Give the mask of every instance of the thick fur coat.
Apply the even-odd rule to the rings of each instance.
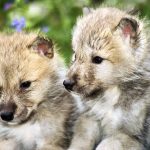
[[[85,10],[86,14],[78,18],[76,25],[73,30],[72,42],[74,54],[73,61],[68,73],[68,78],[64,81],[67,83],[66,88],[80,94],[87,108],[77,121],[74,130],[74,136],[69,150],[94,150],[92,149],[101,150],[142,150],[147,148],[150,137],[147,137],[149,120],[148,115],[150,99],[150,48],[149,29],[146,22],[133,15],[119,9],[109,7],[111,8],[101,8],[89,10]],[[70,82],[71,86],[67,86]]]
[[[15,33],[11,34],[0,34],[0,119],[0,150],[65,150],[68,146],[71,138],[72,130],[72,126],[75,116],[76,105],[73,97],[64,88],[62,84],[64,78],[65,72],[65,68],[63,62],[55,50],[55,46],[53,45],[52,41],[39,36],[34,33]]]

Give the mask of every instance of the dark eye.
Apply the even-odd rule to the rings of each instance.
[[[24,81],[26,82],[22,82],[20,85],[20,89],[26,89],[30,87],[31,83],[31,81]]]
[[[98,64],[102,63],[102,62],[104,59],[102,57],[96,56],[92,58],[92,62],[96,64]]]

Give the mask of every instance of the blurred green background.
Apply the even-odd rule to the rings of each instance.
[[[45,33],[48,37],[53,39],[59,48],[62,55],[64,57],[67,64],[69,63],[70,57],[72,52],[71,47],[71,34],[72,28],[76,22],[76,18],[80,15],[82,15],[82,8],[85,6],[91,7],[95,7],[95,8],[104,3],[105,4],[111,6],[119,6],[125,8],[136,8],[138,9],[140,13],[140,17],[146,16],[146,17],[150,19],[150,0],[0,0],[0,29],[1,31],[10,30],[17,30],[18,33],[19,31],[27,29],[33,31],[39,31]]]

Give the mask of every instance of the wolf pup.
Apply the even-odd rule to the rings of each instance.
[[[79,18],[74,29],[72,42],[74,53],[73,63],[68,73],[68,78],[63,82],[67,90],[79,93],[82,97],[85,103],[87,109],[79,118],[76,123],[74,130],[74,136],[69,150],[92,150],[95,146],[97,150],[142,150],[144,147],[144,130],[146,133],[144,126],[147,115],[147,110],[150,100],[150,48],[148,48],[149,40],[149,35],[146,25],[143,21],[132,15],[116,8],[108,8],[99,8],[95,10],[86,11],[86,15]]]
[[[33,33],[14,33],[9,35],[1,34],[0,37],[0,150],[66,150],[69,144],[69,140],[71,135],[71,127],[73,122],[74,116],[75,106],[74,99],[64,88],[62,84],[65,75],[65,71],[63,63],[55,51],[54,45],[51,40],[46,39]]]

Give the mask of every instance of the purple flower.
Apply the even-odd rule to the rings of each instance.
[[[49,32],[49,27],[47,26],[43,26],[41,29],[41,31],[46,33]]]
[[[8,2],[4,4],[3,8],[5,11],[10,9],[13,4],[9,2]]]
[[[22,17],[19,19],[15,19],[17,18],[13,19],[13,20],[11,24],[12,27],[16,29],[16,31],[20,32],[25,26],[26,22],[25,23],[25,19],[26,18]]]

